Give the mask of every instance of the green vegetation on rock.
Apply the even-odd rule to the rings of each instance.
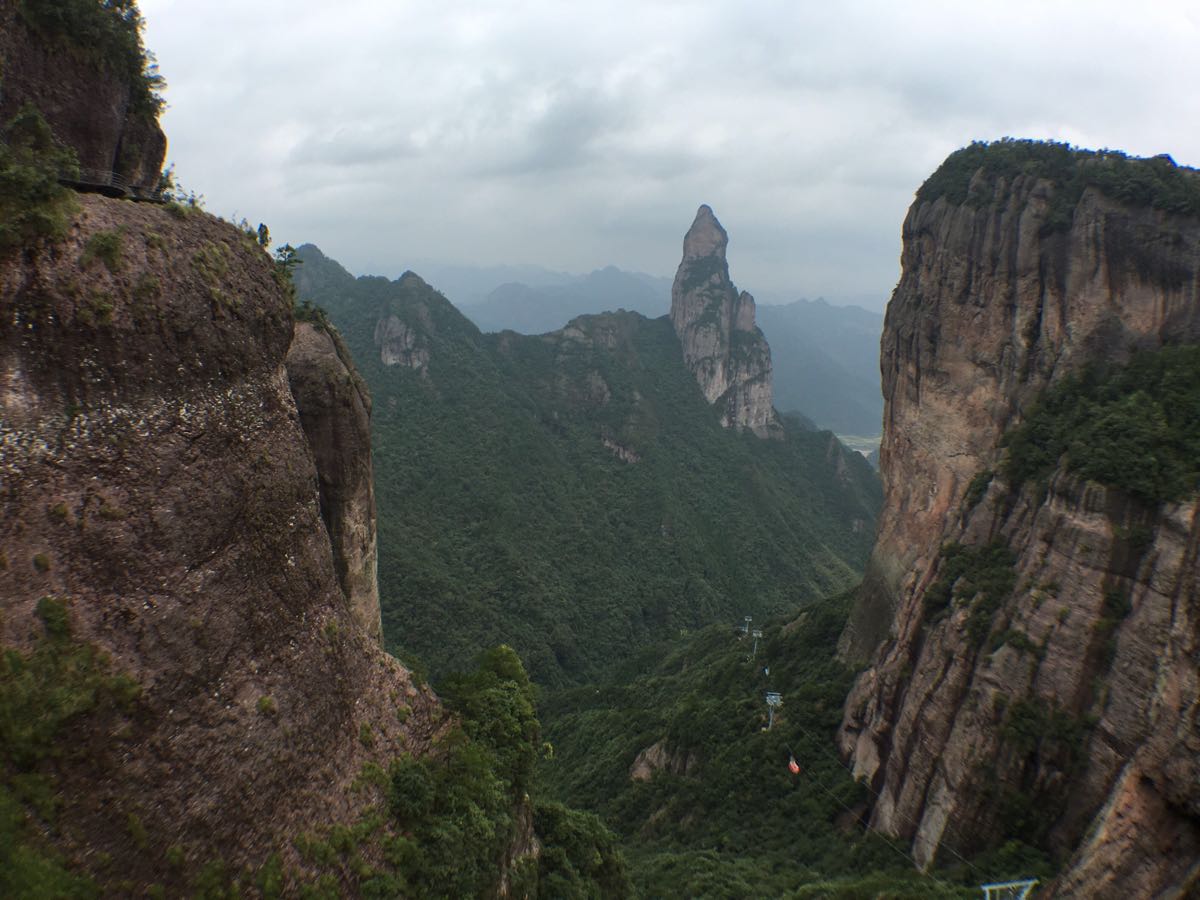
[[[1114,150],[1087,151],[1066,143],[1005,138],[994,142],[977,141],[951,154],[917,191],[917,202],[932,202],[943,197],[950,203],[980,205],[992,201],[992,185],[1000,178],[1010,181],[1021,174],[1049,181],[1055,189],[1044,228],[1048,232],[1069,229],[1075,207],[1086,188],[1093,187],[1109,197],[1132,206],[1145,206],[1183,215],[1200,216],[1200,172],[1176,165],[1168,155],[1142,159]],[[984,177],[971,189],[977,173]]]
[[[941,549],[942,561],[938,579],[925,592],[923,600],[926,615],[936,622],[950,610],[952,600],[971,605],[967,622],[968,632],[973,645],[979,646],[990,632],[993,617],[1010,595],[1016,583],[1015,556],[1004,542],[995,542],[981,547],[973,547],[955,543],[948,544]]]
[[[359,789],[380,789],[383,803],[369,809],[360,822],[297,840],[297,851],[316,875],[300,876],[306,897],[338,896],[339,886],[348,885],[356,896],[454,898],[495,896],[502,873],[508,865],[513,896],[556,898],[628,897],[629,885],[615,837],[596,817],[553,803],[540,803],[530,798],[540,738],[531,682],[513,649],[502,646],[484,653],[473,674],[448,677],[443,700],[459,721],[438,739],[431,753],[420,758],[405,756],[394,761],[386,772],[374,765],[364,772]],[[514,859],[514,850],[531,844],[533,828],[543,846],[539,858]]]
[[[1050,778],[1047,773],[1058,772],[1071,777],[1086,765],[1085,748],[1089,728],[1084,721],[1041,699],[1025,697],[1018,700],[1006,708],[1000,734],[1010,751],[1010,760],[1023,761],[1020,779],[1014,783],[1011,779],[984,778],[983,789],[985,796],[996,811],[1000,828],[1007,834],[1021,835],[1025,841],[1037,846],[1045,846],[1055,825],[1066,810],[1069,798],[1069,777]]]
[[[57,143],[46,121],[34,107],[27,105],[4,126],[0,138],[0,258],[39,240],[59,240],[65,236],[76,205],[73,192],[59,184],[60,177],[76,174],[78,170],[75,154]]]
[[[964,511],[969,512],[974,509],[986,494],[995,474],[992,470],[982,470],[973,477],[964,494],[962,505]]]
[[[62,759],[84,751],[85,743],[68,737],[84,722],[119,717],[132,708],[140,692],[136,683],[126,676],[112,673],[107,658],[90,645],[73,639],[66,605],[59,599],[47,596],[39,601],[37,611],[43,630],[28,654],[9,648],[0,649],[0,897],[92,897],[100,892],[90,879],[72,871],[47,840],[46,833],[53,833],[60,801],[56,787],[56,763]]]
[[[122,258],[122,234],[121,230],[107,231],[101,230],[91,235],[86,244],[80,262],[85,266],[93,260],[100,260],[110,272],[115,274],[121,268]]]
[[[1180,499],[1196,490],[1200,473],[1200,346],[1186,345],[1136,353],[1126,365],[1095,364],[1049,388],[1030,411],[1023,422],[1006,436],[1008,455],[1003,472],[1012,483],[1048,480],[1065,453],[1067,470],[1082,477],[1124,491],[1150,504]]]

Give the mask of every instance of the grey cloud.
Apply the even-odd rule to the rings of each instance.
[[[287,7],[220,0],[140,0],[149,25],[147,39],[171,85],[166,126],[180,179],[220,213],[235,210],[268,223],[280,240],[313,241],[351,268],[423,258],[452,263],[531,263],[583,272],[609,263],[662,275],[674,271],[682,234],[700,202],[710,202],[730,231],[734,278],[745,288],[806,295],[887,297],[896,278],[900,223],[915,189],[948,153],[976,138],[1047,137],[1146,154],[1170,151],[1181,164],[1200,164],[1200,97],[1190,87],[1200,80],[1196,14],[1183,0],[1137,9],[1118,1],[940,3],[755,1],[667,2],[617,0],[598,6],[536,0],[513,4],[293,0]]]
[[[602,95],[597,89],[567,82],[551,86],[546,92],[545,106],[525,123],[510,146],[493,146],[477,160],[477,174],[492,176],[544,175],[562,170],[576,170],[599,159],[611,138],[628,126],[631,116],[630,102]]]
[[[398,132],[388,123],[381,126],[369,123],[353,123],[339,128],[328,134],[318,133],[310,135],[292,149],[286,161],[299,165],[317,165],[339,167],[371,166],[389,163],[402,158],[419,156],[421,150],[407,132]]]

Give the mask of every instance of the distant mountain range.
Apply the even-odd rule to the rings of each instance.
[[[822,427],[843,435],[875,436],[880,435],[883,409],[880,381],[879,352],[883,315],[857,306],[834,306],[820,299],[813,301],[801,300],[782,306],[759,305],[757,312],[758,323],[772,348],[775,406],[782,411],[798,411]]]
[[[758,304],[757,320],[772,350],[775,405],[782,412],[798,412],[816,425],[842,435],[879,436],[882,416],[879,363],[879,340],[883,323],[883,314],[856,306],[836,306],[822,299],[800,300],[788,304]],[[527,266],[481,268],[437,267],[431,283],[448,285],[445,293],[483,332],[509,330],[524,334],[544,334],[558,329],[576,316],[626,308],[651,318],[667,314],[670,306],[671,279],[626,271],[610,266],[579,277]],[[490,279],[506,279],[490,290],[484,288]]]
[[[583,275],[552,284],[533,285],[524,282],[510,281],[496,286],[480,304],[460,306],[460,310],[483,331],[513,330],[525,334],[539,334],[557,330],[577,316],[621,309],[638,312],[652,319],[667,314],[670,307],[671,280],[638,273],[629,273],[611,266]]]

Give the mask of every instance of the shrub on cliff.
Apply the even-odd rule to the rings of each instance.
[[[558,803],[538,803],[535,813],[535,831],[543,842],[543,849],[538,861],[538,896],[567,900],[575,898],[617,898],[630,896],[632,890],[615,834],[596,815],[579,811]]]
[[[473,739],[493,752],[514,797],[521,797],[528,787],[536,759],[540,730],[535,710],[532,685],[519,657],[511,647],[503,645],[482,653],[478,668],[470,675],[452,675],[441,684],[440,690],[447,705],[462,717],[464,730]]]
[[[1085,478],[1125,491],[1149,503],[1176,500],[1195,491],[1200,480],[1200,346],[1180,346],[1138,354],[1124,367],[1093,366],[1047,390],[1020,426],[1005,436],[1009,454],[1003,470],[1012,483],[1047,480],[1065,453],[1067,469]]]
[[[389,812],[398,833],[384,840],[383,854],[392,873],[376,872],[361,885],[390,896],[393,890],[405,895],[440,897],[484,896],[493,893],[506,851],[520,827],[513,812],[527,808],[540,731],[534,708],[532,685],[517,654],[506,645],[484,652],[476,672],[450,677],[442,686],[444,700],[462,722],[441,741],[441,753],[421,758],[401,757],[389,771]],[[535,878],[530,864],[518,863],[511,874],[516,894],[561,897],[624,897],[630,892],[616,838],[597,818],[552,803],[537,806],[534,825],[543,847]]]
[[[66,235],[70,216],[75,207],[73,192],[59,184],[59,177],[77,175],[77,161],[74,153],[56,142],[46,121],[34,107],[27,105],[4,126],[0,139],[0,258],[20,247],[41,239],[59,239]]]
[[[36,608],[44,630],[28,654],[0,646],[0,897],[91,897],[99,892],[87,876],[73,871],[46,839],[56,823],[60,789],[54,774],[54,760],[85,752],[87,735],[112,729],[133,707],[139,694],[138,685],[126,676],[112,674],[109,659],[90,645],[76,641],[72,636],[66,604],[57,598],[43,597]]]
[[[977,141],[951,154],[917,192],[917,202],[932,202],[943,196],[952,204],[979,204],[989,202],[992,192],[971,188],[976,175],[982,175],[985,183],[1027,175],[1050,181],[1055,189],[1043,228],[1049,232],[1069,229],[1075,207],[1085,189],[1092,186],[1108,196],[1132,206],[1147,206],[1179,214],[1200,216],[1200,172],[1176,165],[1168,155],[1143,160],[1115,150],[1086,151],[1063,142],[1005,139],[993,142]]]

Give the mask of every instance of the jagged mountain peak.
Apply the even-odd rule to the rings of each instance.
[[[405,270],[397,280],[401,286],[415,288],[430,288],[430,285],[419,275],[411,270]]]
[[[714,256],[724,260],[728,243],[728,234],[708,205],[704,204],[700,206],[693,222],[684,239],[683,252],[685,260]]]
[[[673,282],[670,318],[681,343],[685,360],[709,403],[721,407],[723,425],[749,430],[762,437],[779,434],[779,423],[772,404],[770,347],[755,323],[755,301],[748,292],[740,292],[731,281],[725,254],[729,237],[709,206],[702,205],[684,239],[683,257]]]

